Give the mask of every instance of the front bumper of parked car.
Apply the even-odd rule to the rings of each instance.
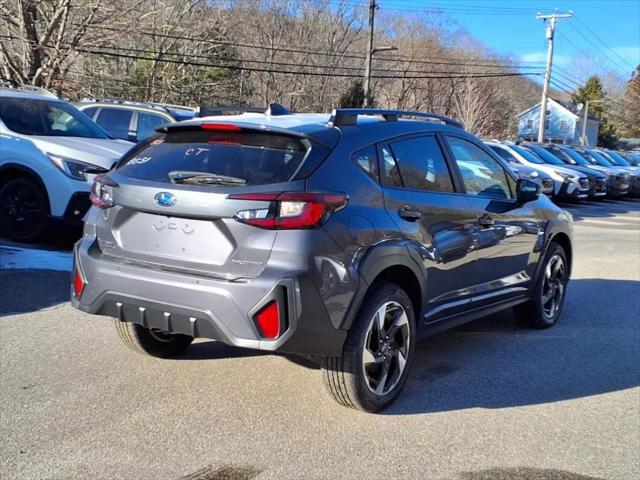
[[[623,174],[617,175],[610,175],[609,180],[608,192],[611,196],[615,196],[617,197],[627,195],[629,192],[631,187],[630,176]]]
[[[580,200],[589,198],[589,187],[587,179],[577,181],[570,179],[565,179],[557,195],[558,197],[568,199],[580,199]]]

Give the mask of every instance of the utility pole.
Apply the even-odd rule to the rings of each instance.
[[[590,103],[588,99],[586,101],[585,99],[583,118],[582,126],[581,131],[581,145],[583,146],[587,146],[586,135],[587,125],[588,119],[589,103]]]
[[[538,135],[538,142],[543,142],[545,129],[548,94],[550,80],[552,67],[553,55],[553,42],[556,25],[558,19],[573,17],[573,14],[570,10],[568,13],[562,14],[556,13],[544,15],[539,13],[537,14],[536,18],[545,21],[550,20],[550,22],[546,29],[546,37],[548,41],[548,46],[547,59],[540,113],[540,121]]]
[[[584,105],[583,117],[582,121],[581,132],[581,145],[588,146],[588,141],[586,134],[590,104],[596,104],[605,102],[603,99],[596,99],[592,100],[586,99]]]
[[[377,7],[375,0],[370,0],[369,7],[369,34],[365,64],[364,93],[363,107],[368,108],[370,105],[370,88],[371,72],[372,58],[374,51],[373,47],[374,35],[374,23],[375,11]]]

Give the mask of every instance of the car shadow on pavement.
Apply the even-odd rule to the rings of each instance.
[[[591,200],[579,202],[556,202],[559,207],[570,211],[575,221],[580,221],[592,218],[596,218],[605,219],[627,214],[640,212],[640,199],[636,198],[623,198],[619,199],[613,198],[608,198],[601,200]]]
[[[62,304],[69,301],[71,280],[69,272],[50,270],[22,270],[0,269],[0,317],[12,314],[31,312]]]
[[[395,403],[383,413],[390,415],[417,414],[475,408],[495,409],[556,402],[628,389],[640,385],[640,282],[602,279],[578,279],[570,282],[567,302],[558,324],[548,330],[533,330],[519,325],[510,310],[457,328],[419,342],[412,370],[404,391]]]
[[[182,354],[173,358],[173,360],[211,360],[231,358],[239,358],[269,355],[271,352],[262,351],[236,347],[228,345],[218,341],[204,339],[200,339],[195,342]]]

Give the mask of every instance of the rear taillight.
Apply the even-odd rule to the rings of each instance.
[[[74,264],[73,279],[73,289],[74,295],[77,299],[81,296],[85,286],[85,281],[80,270],[76,264]]]
[[[274,339],[278,337],[280,333],[280,319],[278,303],[274,300],[272,300],[255,315],[255,321],[260,331],[261,337],[269,339]]]
[[[94,180],[90,195],[90,199],[92,204],[99,208],[104,209],[111,208],[114,204],[114,197],[113,199],[114,190],[119,185],[106,175],[99,175]]]
[[[239,210],[234,217],[237,221],[265,229],[303,229],[316,228],[333,213],[343,208],[347,203],[347,195],[340,193],[254,193],[250,194],[231,194],[228,199],[270,202],[262,208]]]

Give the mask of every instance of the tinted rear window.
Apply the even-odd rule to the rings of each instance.
[[[245,185],[262,185],[288,181],[298,169],[307,152],[306,146],[297,138],[282,135],[248,132],[220,132],[201,130],[172,132],[154,137],[122,159],[118,168],[119,173],[136,179],[163,182],[171,182],[169,173],[177,171],[196,172],[221,175],[246,180]]]
[[[130,124],[133,113],[132,111],[120,108],[108,108],[102,107],[95,121],[111,135],[119,139],[129,140],[129,136]]]

